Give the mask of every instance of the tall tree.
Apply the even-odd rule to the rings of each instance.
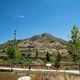
[[[54,64],[57,69],[57,71],[60,66],[61,56],[59,52],[58,51],[57,59],[56,57],[55,63],[56,64]]]
[[[17,30],[14,30],[14,45],[18,46],[17,45],[16,40],[16,34]]]
[[[48,51],[47,50],[46,56],[46,60],[49,61],[50,61],[50,56]]]
[[[58,52],[58,56],[56,57],[60,60],[58,61],[61,61],[61,57],[60,52]]]
[[[11,45],[7,47],[6,51],[7,55],[9,58],[10,59],[12,60],[11,71],[12,71],[13,59],[18,58],[20,55],[18,48],[16,45],[16,31],[15,29],[14,38],[14,44],[11,44]]]
[[[68,52],[72,59],[75,64],[77,64],[80,58],[80,34],[78,26],[77,28],[76,25],[74,25],[72,30],[71,31],[71,35],[70,33],[68,37],[70,37],[70,39],[67,45],[67,48]]]

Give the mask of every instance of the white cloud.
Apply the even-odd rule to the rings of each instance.
[[[18,17],[23,18],[24,18],[24,16],[18,15]]]

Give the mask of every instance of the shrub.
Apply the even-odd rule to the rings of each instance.
[[[24,57],[20,57],[19,60],[21,60],[25,61],[25,58]]]
[[[13,61],[13,64],[18,64],[18,62],[15,58]]]
[[[26,56],[26,52],[21,52],[22,57],[23,56]]]
[[[43,78],[45,78],[45,80],[50,80],[50,79],[49,75],[47,75]]]
[[[23,64],[25,62],[23,60],[19,60],[18,63],[19,64]]]
[[[27,57],[30,57],[31,56],[31,52],[30,51],[27,53]]]
[[[68,66],[66,66],[65,70],[69,70],[71,68]]]
[[[24,63],[26,59],[24,57],[20,57],[19,59],[18,57],[18,64],[23,64]]]
[[[40,62],[42,60],[38,59],[37,58],[37,62]]]
[[[2,59],[7,60],[9,59],[8,56],[6,56]]]

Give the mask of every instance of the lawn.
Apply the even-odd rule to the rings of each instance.
[[[0,80],[18,80],[18,78],[23,76],[25,75],[14,74],[10,73],[0,72]]]

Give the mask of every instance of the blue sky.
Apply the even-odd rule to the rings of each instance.
[[[0,44],[2,44],[8,41],[9,40],[13,40],[14,38],[14,30],[17,30],[17,40],[20,39],[24,39],[29,38],[35,35],[38,35],[44,33],[48,33],[54,36],[68,41],[70,39],[66,36],[70,34],[71,29],[72,29],[74,24],[78,27],[80,28],[80,0],[0,0]]]

